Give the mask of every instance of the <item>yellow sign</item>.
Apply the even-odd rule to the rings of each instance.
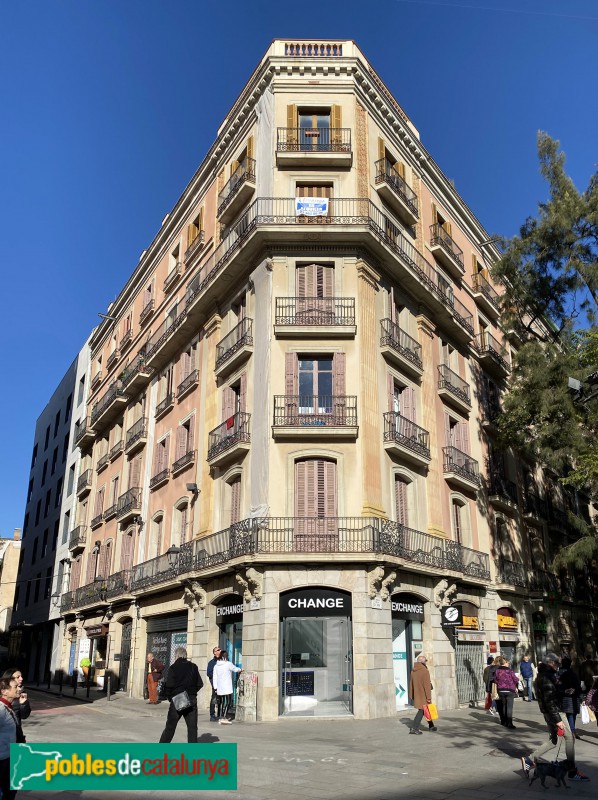
[[[463,615],[463,623],[462,627],[467,628],[475,629],[479,629],[479,617],[467,616]]]
[[[499,614],[497,615],[498,623],[498,627],[502,629],[518,629],[518,623],[516,618],[510,616],[506,616]]]

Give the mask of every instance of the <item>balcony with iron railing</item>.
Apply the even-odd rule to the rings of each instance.
[[[152,315],[155,307],[155,300],[152,298],[146,302],[140,313],[139,321],[141,326],[148,321]]]
[[[216,376],[220,377],[236,369],[244,360],[250,356],[253,351],[253,320],[250,318],[244,318],[225,336],[216,344],[215,370]]]
[[[105,603],[107,599],[106,594],[106,582],[102,577],[98,576],[94,581],[75,590],[74,608],[80,608]]]
[[[125,389],[133,395],[139,392],[144,386],[148,384],[153,373],[153,369],[148,366],[145,362],[145,357],[142,352],[132,364],[126,366],[120,374],[119,379],[123,389]]]
[[[192,465],[195,462],[197,453],[195,450],[189,450],[181,456],[174,461],[172,465],[172,476],[178,473]]]
[[[306,165],[335,167],[350,166],[352,161],[351,128],[316,127],[306,128],[282,128],[277,129],[276,157],[278,166],[299,166]]]
[[[171,291],[183,273],[184,269],[182,262],[176,261],[173,267],[168,273],[164,280],[163,289],[164,293]]]
[[[99,513],[91,519],[90,525],[90,529],[93,530],[99,527],[103,522],[103,513]]]
[[[74,591],[69,591],[62,594],[61,598],[60,607],[60,612],[63,614],[67,613],[71,611],[75,608],[75,595]]]
[[[68,547],[72,554],[82,551],[85,547],[87,536],[87,525],[79,525],[73,529],[69,537],[69,543]]]
[[[558,577],[554,574],[541,569],[534,568],[530,576],[529,583],[529,588],[530,592],[537,593],[548,596],[557,596],[560,592],[560,587]]]
[[[208,434],[208,448],[207,459],[210,466],[219,466],[225,462],[242,456],[250,449],[250,423],[251,415],[243,412],[237,412]]]
[[[450,235],[438,222],[430,226],[430,250],[442,265],[454,276],[460,278],[464,272],[463,252]]]
[[[443,470],[445,479],[450,481],[465,489],[472,489],[477,490],[480,485],[479,463],[470,456],[453,446],[442,447],[443,457]]]
[[[106,363],[107,367],[109,370],[115,365],[118,360],[120,356],[120,352],[119,348],[115,348],[108,356]]]
[[[246,157],[239,164],[218,196],[217,215],[222,224],[226,224],[235,218],[243,207],[248,201],[255,191],[256,185],[256,164],[255,159]]]
[[[187,317],[187,312],[184,308],[176,317],[170,316],[166,319],[150,337],[147,342],[145,348],[145,360],[147,365],[155,369],[159,369],[176,352],[186,339],[186,333],[180,329]]]
[[[465,380],[445,364],[440,364],[438,367],[438,395],[458,409],[467,413],[471,410],[470,386]]]
[[[150,490],[154,490],[166,483],[169,479],[170,471],[168,468],[164,468],[156,474],[150,479],[149,486]]]
[[[527,491],[524,496],[524,515],[532,517],[538,520],[546,520],[548,517],[548,506],[545,500],[541,499],[537,494],[531,491]]]
[[[108,465],[110,461],[110,457],[108,451],[99,457],[96,467],[96,472],[99,473],[105,469]]]
[[[297,214],[295,198],[258,198],[249,207],[236,224],[229,229],[222,242],[200,266],[187,286],[186,299],[187,316],[182,325],[187,335],[196,329],[198,320],[208,311],[207,287],[213,284],[225,267],[232,278],[257,255],[263,242],[261,238],[253,235],[258,230],[266,234],[275,233],[281,241],[297,241],[297,225],[321,224],[319,231],[326,240],[333,243],[367,243],[377,257],[387,261],[390,250],[397,259],[393,264],[397,279],[415,298],[429,305],[437,320],[460,342],[469,342],[474,333],[473,315],[455,295],[451,284],[412,244],[388,215],[380,210],[368,198],[329,199],[326,216],[307,217]]]
[[[279,337],[297,337],[301,338],[316,337],[354,337],[356,333],[355,308],[355,298],[319,297],[278,297],[275,301],[275,335]]]
[[[474,273],[472,276],[472,288],[475,299],[487,314],[496,319],[500,312],[500,297],[498,293],[486,278],[481,273]]]
[[[429,432],[397,412],[385,412],[384,417],[384,448],[387,452],[424,466],[429,464],[431,459],[429,436]]]
[[[274,400],[273,436],[278,439],[285,438],[356,438],[358,432],[357,415],[357,396],[334,395],[320,395],[280,396],[276,395]]]
[[[85,469],[79,477],[77,482],[76,491],[77,497],[80,499],[91,491],[93,477],[93,473],[92,469]]]
[[[184,260],[186,268],[190,268],[191,264],[197,259],[201,253],[206,242],[205,231],[200,229],[189,243],[188,247],[184,255]]]
[[[148,429],[148,418],[142,417],[133,424],[126,432],[125,445],[125,454],[130,455],[142,448],[147,443]]]
[[[132,342],[133,338],[133,333],[132,328],[128,328],[126,332],[123,335],[120,341],[119,345],[119,349],[121,352]]]
[[[91,380],[91,389],[94,389],[101,384],[103,375],[101,368],[94,375]]]
[[[168,392],[164,398],[157,404],[155,411],[155,416],[156,420],[161,418],[169,411],[173,408],[175,400],[174,392]]]
[[[131,574],[132,570],[123,570],[109,576],[105,582],[106,586],[105,595],[107,601],[117,597],[128,594],[130,590]]]
[[[522,562],[516,562],[500,557],[496,562],[496,582],[502,584],[513,587],[523,588],[527,587],[527,576],[525,567]]]
[[[379,195],[399,216],[408,226],[413,226],[419,218],[417,195],[408,185],[391,162],[386,158],[376,161],[375,183]]]
[[[92,426],[89,418],[86,418],[81,421],[76,423],[74,439],[75,445],[83,449],[95,441],[96,433],[95,429]]]
[[[419,378],[423,373],[422,349],[420,344],[389,318],[381,319],[381,331],[380,346],[382,354],[391,361],[406,369]]]
[[[107,507],[104,513],[104,521],[108,521],[116,516],[118,509],[118,503],[116,502]]]
[[[138,486],[130,489],[119,497],[117,503],[116,517],[123,523],[135,516],[138,516],[141,512],[141,506],[142,490]]]
[[[185,376],[177,388],[177,400],[181,400],[189,391],[199,383],[199,369],[194,369]]]
[[[109,458],[110,462],[114,461],[117,458],[123,453],[124,449],[124,441],[121,439],[115,443],[109,452]]]
[[[488,497],[489,501],[494,507],[507,512],[512,512],[516,510],[518,506],[518,492],[516,483],[505,476],[488,465],[489,474],[488,481]]]
[[[489,430],[496,431],[498,418],[502,411],[500,400],[493,398],[482,397],[480,402],[481,422],[483,427]]]
[[[130,399],[119,380],[110,386],[103,396],[93,407],[90,420],[91,423],[97,430],[104,427],[121,412]]]
[[[501,377],[506,376],[510,371],[510,365],[504,355],[505,349],[495,337],[487,331],[483,331],[476,336],[474,342],[474,347],[478,354],[480,363],[490,372]]]

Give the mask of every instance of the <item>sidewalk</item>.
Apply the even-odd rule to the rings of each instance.
[[[462,709],[441,714],[436,734],[424,730],[422,737],[408,736],[408,728],[413,712],[389,719],[366,721],[339,719],[282,719],[273,723],[219,725],[209,722],[207,713],[199,713],[200,742],[238,742],[238,792],[203,792],[201,797],[210,800],[342,800],[446,800],[522,800],[536,793],[549,800],[566,795],[568,799],[594,797],[598,784],[598,729],[594,723],[576,744],[578,767],[593,780],[586,784],[569,783],[570,789],[556,788],[556,781],[548,777],[545,791],[537,780],[530,789],[523,777],[518,757],[546,739],[545,724],[536,704],[515,703],[515,731],[505,731],[496,720],[480,709]],[[30,692],[34,711],[24,727],[29,742],[91,741],[157,742],[166,719],[167,703],[156,706],[118,694],[108,703],[104,696],[90,704],[60,699],[34,691]],[[125,800],[124,793],[53,793],[26,793],[31,798],[102,800]],[[154,797],[189,798],[188,793],[150,792]],[[174,741],[185,741],[185,726],[181,721]]]

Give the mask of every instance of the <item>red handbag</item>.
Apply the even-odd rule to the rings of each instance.
[[[488,692],[486,696],[485,702],[485,706],[484,707],[487,712],[491,707],[492,705],[492,697],[490,692]]]
[[[426,720],[431,721],[431,715],[427,704],[426,703],[423,707],[424,717],[425,715]]]

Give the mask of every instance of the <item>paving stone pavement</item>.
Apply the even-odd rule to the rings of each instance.
[[[273,723],[219,725],[209,722],[207,713],[199,712],[200,743],[233,742],[238,743],[238,791],[202,791],[202,800],[384,800],[499,800],[528,800],[538,793],[546,800],[595,797],[598,784],[598,727],[594,724],[579,729],[584,739],[576,743],[577,766],[592,779],[588,784],[569,783],[570,789],[557,788],[555,780],[547,778],[547,789],[542,789],[538,779],[530,788],[521,771],[519,757],[546,739],[546,729],[536,704],[519,701],[515,703],[515,731],[507,731],[481,709],[466,708],[441,714],[436,734],[423,727],[423,736],[408,736],[409,724],[414,712],[398,714],[395,718],[372,721],[348,719],[282,719]],[[24,725],[29,742],[157,742],[166,719],[167,703],[154,706],[117,694],[111,702],[100,696],[92,703],[83,703],[30,690],[33,712]],[[23,797],[58,800],[131,800],[124,792],[23,792]],[[144,796],[160,798],[189,798],[189,792],[144,792]],[[180,722],[174,741],[185,742],[186,727]]]

